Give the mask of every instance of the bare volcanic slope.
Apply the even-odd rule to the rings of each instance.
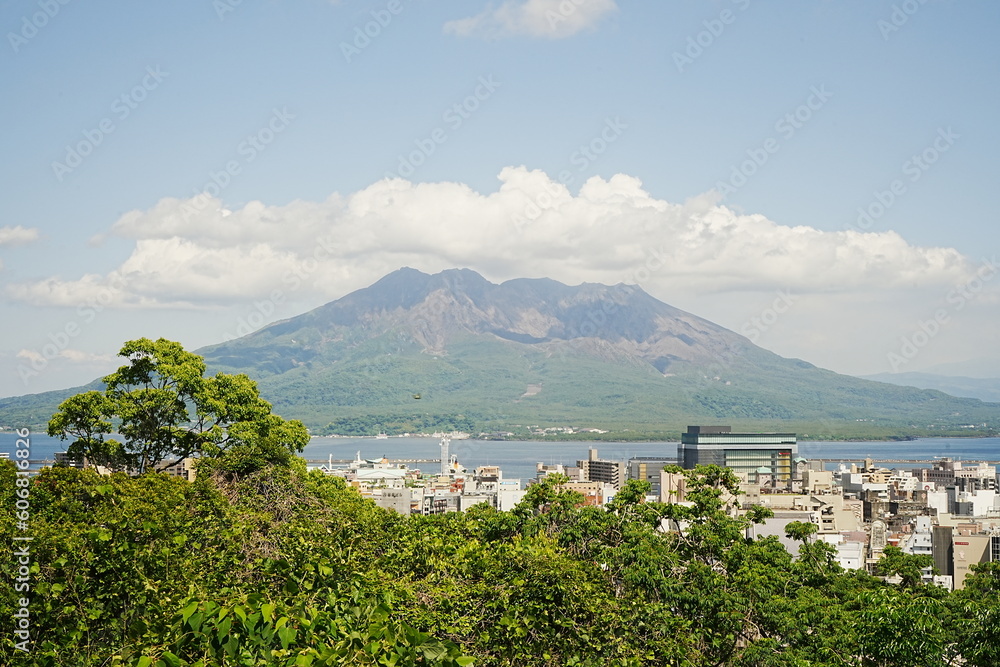
[[[448,355],[450,345],[473,336],[485,342],[508,341],[536,347],[547,352],[585,351],[595,356],[640,360],[667,374],[677,364],[710,365],[738,357],[754,346],[745,338],[708,321],[662,303],[635,286],[609,286],[587,283],[573,288],[549,279],[515,279],[496,286],[469,269],[448,270],[432,276],[406,267],[387,276],[370,286],[302,315],[272,325],[235,342],[206,348],[202,353],[221,365],[240,367],[259,365],[261,371],[277,371],[257,356],[260,350],[287,344],[286,352],[301,351],[298,355],[281,355],[286,371],[296,356],[302,361],[320,356],[328,361],[343,359],[358,343],[392,334],[433,357]]]
[[[854,424],[857,420],[903,430],[993,421],[1000,415],[1000,405],[837,375],[800,360],[782,358],[752,344],[748,339],[711,322],[658,301],[636,286],[588,284],[571,287],[549,279],[515,279],[497,285],[468,269],[447,270],[432,276],[407,267],[389,274],[376,283],[302,315],[273,324],[242,338],[199,350],[213,370],[249,373],[282,416],[302,418],[315,430],[344,431],[337,425],[367,423],[368,429],[385,430],[401,415],[460,415],[482,429],[516,423],[573,423],[597,426],[678,429],[695,419],[727,420],[742,423],[765,422],[824,423],[833,434],[837,424]]]

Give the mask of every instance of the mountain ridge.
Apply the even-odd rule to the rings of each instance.
[[[1000,402],[1000,378],[982,378],[922,372],[899,372],[860,376],[864,379],[898,385],[915,387],[921,389],[933,389],[957,397],[976,398],[985,402]]]
[[[742,336],[702,318],[659,301],[635,285],[586,283],[572,287],[547,278],[518,278],[495,285],[470,269],[452,269],[429,275],[407,267],[389,274],[373,284],[301,315],[264,327],[243,339],[276,338],[307,328],[358,328],[359,332],[377,328],[406,327],[428,354],[446,354],[447,342],[461,332],[476,335],[491,335],[504,340],[526,344],[569,343],[575,348],[595,347],[590,339],[607,341],[652,364],[662,373],[676,362],[721,362],[756,347]],[[228,343],[204,347],[211,354]]]
[[[406,267],[342,298],[239,339],[201,350],[209,363],[229,371],[249,370],[261,377],[262,390],[282,397],[299,396],[288,404],[298,409],[311,402],[317,412],[326,401],[350,417],[404,412],[416,408],[408,396],[421,394],[420,408],[459,414],[475,413],[486,423],[585,421],[629,427],[626,422],[682,428],[684,422],[704,418],[763,422],[795,420],[842,424],[850,432],[864,419],[907,430],[926,424],[987,418],[992,422],[1000,407],[843,376],[797,359],[785,359],[712,322],[659,301],[635,285],[586,283],[572,287],[547,278],[517,278],[496,285],[470,269],[450,269],[433,275]]]
[[[301,418],[316,433],[360,434],[382,430],[403,432],[418,421],[440,417],[485,431],[509,429],[518,424],[586,424],[616,431],[678,432],[697,420],[724,420],[773,431],[796,423],[835,438],[863,431],[878,438],[896,433],[935,433],[972,424],[996,424],[1000,405],[840,375],[797,359],[786,359],[759,347],[738,333],[657,300],[636,285],[587,283],[571,287],[547,278],[516,278],[496,285],[470,269],[450,269],[432,275],[406,266],[363,288],[302,314],[266,326],[243,337],[198,349],[212,372],[245,373],[258,382],[263,396],[286,418]],[[0,423],[7,423],[15,406],[23,417],[32,400],[0,400]]]

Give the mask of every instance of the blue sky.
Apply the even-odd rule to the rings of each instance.
[[[849,374],[920,370],[971,361],[980,372],[997,367],[998,284],[992,262],[1000,237],[990,193],[998,171],[1000,86],[1000,5],[990,2],[770,2],[746,1],[629,3],[613,0],[353,1],[94,3],[39,1],[0,4],[3,137],[0,267],[0,396],[78,385],[118,366],[114,355],[123,341],[140,336],[173,338],[193,349],[303,311],[362,287],[404,264],[430,272],[462,265],[495,280],[546,276],[567,282],[636,282],[663,300],[747,335],[765,348]]]

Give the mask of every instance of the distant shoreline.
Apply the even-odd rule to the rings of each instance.
[[[571,437],[578,434],[568,434],[564,436],[520,436],[508,438],[480,438],[476,437],[460,438],[452,438],[456,440],[482,442],[562,442],[625,443],[656,443],[679,444],[680,438],[657,438],[641,437],[633,438],[623,437],[601,438]],[[995,438],[999,436],[981,434],[949,435],[929,435],[871,438],[840,438],[830,437],[798,439],[797,443],[814,442],[861,443],[904,443],[938,438],[943,439],[966,439],[971,440]],[[312,439],[351,440],[392,440],[416,438],[423,439],[440,439],[442,435],[424,434],[391,435],[387,437],[329,434],[327,435],[311,435]]]
[[[658,437],[643,436],[629,437],[627,433],[617,432],[595,435],[573,433],[569,434],[542,436],[523,434],[507,438],[481,438],[472,436],[463,438],[452,437],[453,441],[488,442],[543,442],[622,443],[661,443],[678,444],[681,438],[664,436]],[[947,439],[979,440],[1000,437],[995,434],[949,434],[902,436],[894,436],[863,438],[853,437],[839,438],[827,435],[799,437],[798,442],[876,443],[904,443],[938,438]],[[370,440],[374,441],[395,440],[408,438],[431,439],[440,439],[442,435],[411,433],[403,435],[389,435],[386,439],[368,435],[310,434],[312,439],[346,440]],[[31,436],[51,437],[45,432],[32,430]],[[14,429],[0,428],[0,434],[14,434]]]

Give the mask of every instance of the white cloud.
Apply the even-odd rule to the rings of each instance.
[[[57,276],[7,286],[7,296],[30,304],[73,306],[92,302],[104,307],[208,307],[252,302],[278,291],[315,302],[338,297],[406,264],[429,272],[454,267],[473,267],[493,280],[542,275],[566,282],[635,282],[661,297],[775,290],[794,285],[800,293],[851,293],[908,289],[942,290],[969,278],[976,267],[954,249],[913,247],[895,232],[861,233],[853,231],[826,232],[807,226],[784,227],[760,215],[744,215],[718,204],[713,192],[678,205],[652,197],[633,176],[591,177],[576,195],[541,171],[509,166],[501,172],[499,190],[483,195],[462,184],[449,182],[416,184],[399,179],[380,181],[345,197],[335,195],[322,202],[296,201],[281,207],[252,202],[237,210],[227,210],[219,201],[163,199],[149,210],[129,212],[112,225],[109,234],[135,240],[131,255],[113,272],[67,280]]]
[[[118,356],[109,354],[96,354],[74,349],[66,349],[60,352],[60,356],[72,362],[82,364],[89,364],[98,363],[102,364],[115,362]]]
[[[103,366],[116,360],[116,355],[104,354],[96,354],[75,349],[67,348],[58,351],[53,358],[64,359],[74,364],[89,365],[98,364]],[[38,351],[29,349],[22,349],[16,355],[17,358],[23,359],[29,362],[34,362],[38,364],[46,364],[51,360]]]
[[[147,295],[140,295],[133,291],[128,290],[119,271],[114,271],[107,275],[87,274],[77,280],[65,281],[56,276],[33,282],[9,284],[6,288],[6,294],[13,299],[35,305],[79,307],[88,306],[95,309],[109,307],[141,307],[154,308],[169,304],[160,302]]]
[[[42,354],[36,351],[26,349],[22,349],[16,354],[17,358],[24,359],[28,361],[44,362],[45,358]]]
[[[0,247],[23,245],[37,240],[39,236],[39,231],[34,228],[27,228],[19,225],[14,227],[8,226],[0,227]]]
[[[594,27],[605,17],[617,10],[616,0],[506,0],[498,7],[488,6],[481,14],[447,22],[444,26],[444,32],[464,36],[475,36],[494,39],[520,35],[553,39],[565,38]]]

